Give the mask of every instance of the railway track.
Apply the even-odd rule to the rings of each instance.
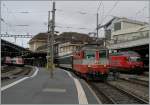
[[[149,82],[144,80],[142,80],[135,78],[124,78],[120,77],[119,79],[132,83],[141,85],[147,87],[149,87]]]
[[[21,67],[23,68],[19,67],[8,67],[8,69],[4,70],[3,71],[1,75],[1,80],[11,79],[16,78],[20,76],[28,75],[32,70],[30,69],[32,68],[26,67]]]
[[[143,75],[147,77],[149,77],[149,72],[144,72]],[[148,68],[148,70],[149,70],[149,69]]]
[[[113,82],[113,81],[110,81],[104,83],[100,82],[96,82],[98,83],[91,81],[92,82],[87,81],[87,82],[93,89],[99,98],[102,102],[102,103],[107,104],[147,104],[149,103],[149,99],[146,98],[150,95],[148,95],[149,91],[148,93],[148,85],[146,82],[145,85],[143,85],[144,83],[139,82],[138,80],[134,80],[134,79],[130,82],[127,80],[122,80],[118,79],[120,80],[114,81],[114,82],[118,83],[116,84],[111,84],[111,82]],[[123,85],[127,87],[125,88],[123,88]],[[135,91],[135,92],[131,92],[130,90]],[[123,81],[121,84],[120,81]],[[141,97],[139,94],[142,94]],[[138,93],[136,94],[134,93]]]
[[[120,74],[119,77],[119,79],[121,79],[125,81],[132,82],[130,83],[138,84],[144,86],[149,87],[149,78],[144,76],[132,75]]]
[[[116,81],[112,81],[108,82],[115,86],[120,86],[118,87],[122,88],[127,91],[139,97],[148,102],[149,100],[149,93],[148,95],[149,91],[149,87],[136,83],[130,82],[126,80],[125,80],[120,79]]]
[[[104,104],[147,104],[148,102],[144,100],[143,99],[138,97],[131,93],[127,91],[122,89],[123,88],[117,87],[113,85],[108,82],[104,83],[95,83],[91,82],[89,83],[88,83],[95,91],[97,95]]]

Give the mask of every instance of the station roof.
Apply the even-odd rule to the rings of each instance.
[[[25,53],[30,53],[31,51],[25,48],[10,42],[5,40],[1,39],[1,51],[2,57],[5,56],[20,56]]]
[[[9,56],[12,57],[21,56],[25,58],[34,58],[32,57],[36,58],[41,57],[46,57],[46,54],[48,53],[44,52],[33,52],[29,50],[18,45],[12,43],[8,41],[1,39],[1,57]]]
[[[29,41],[29,44],[35,41],[42,41],[40,40],[47,42],[48,35],[51,33],[40,33],[36,35]],[[56,33],[55,36],[57,36]]]

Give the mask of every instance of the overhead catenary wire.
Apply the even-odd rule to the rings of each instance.
[[[101,23],[104,17],[105,10],[104,9],[104,5],[102,1],[102,5],[103,9],[101,13],[101,18],[102,18],[100,22]]]
[[[73,11],[74,13],[77,13],[82,15],[93,15],[94,16],[96,13],[89,13],[89,12],[85,12],[85,11]],[[18,12],[12,12],[12,11],[9,11],[12,14],[14,15],[15,13],[41,13],[41,11],[38,12],[38,11],[36,11],[34,12],[34,11],[23,11],[23,12],[22,11],[20,12],[19,10]],[[76,28],[76,29],[84,30],[89,28],[79,27],[79,28]],[[58,13],[58,11],[61,11],[61,12],[67,12],[61,9],[56,9]],[[42,13],[44,13],[43,11]],[[67,26],[66,28],[68,28]],[[47,12],[44,12],[47,13]],[[16,18],[15,16],[14,17]],[[73,29],[73,27],[72,28]],[[6,7],[6,6],[5,6]],[[74,29],[75,29],[75,28]]]
[[[143,12],[144,14],[144,10],[148,7],[146,6],[144,6],[144,7],[136,12],[134,17],[132,18],[136,19],[138,17],[136,16]]]
[[[100,0],[99,5],[97,9],[97,13],[98,12],[102,4],[102,0],[101,2]]]
[[[136,14],[136,16],[147,8],[145,5],[143,8],[136,12],[135,16]]]
[[[95,13],[91,13],[83,11],[73,11],[71,12],[83,15],[91,15],[95,16],[97,14]],[[67,28],[78,29],[82,30],[89,29],[91,28],[79,27],[78,28],[72,27],[61,27],[57,26],[60,28]],[[62,9],[57,9],[59,8],[55,9],[59,12],[67,12]],[[95,30],[95,29],[94,28],[94,30]]]
[[[99,23],[99,11],[102,4],[102,1],[100,1],[98,6],[96,16],[97,16],[96,23],[96,33],[98,39],[99,27],[98,29]],[[100,14],[102,14],[101,11]]]
[[[69,26],[65,27],[65,26],[56,25],[57,28],[65,28],[78,29],[89,29],[91,28],[83,27],[73,27]]]
[[[109,15],[110,17],[110,14],[117,5],[119,2],[118,0],[114,3],[113,7],[107,12],[107,13],[104,17],[101,24],[103,24],[103,23],[106,19]]]
[[[10,29],[11,27],[12,31],[13,31],[17,30],[12,26],[16,26],[14,25],[13,25],[5,19],[3,17],[4,22],[5,20],[5,25],[7,25]],[[3,7],[5,7],[7,11],[7,20],[8,18],[8,13],[11,14],[12,14],[12,15],[17,22],[17,19],[13,13],[9,10],[5,3],[3,3]],[[8,32],[8,31],[9,30],[5,31]]]
[[[39,14],[43,14],[47,15],[47,11],[33,11],[29,10],[31,11],[20,11],[12,12],[10,13],[17,14],[21,14],[19,13],[26,14],[32,13],[33,15],[33,13],[37,14],[41,13]],[[86,11],[71,11],[71,12],[83,15],[92,15],[90,16],[94,15],[93,16],[97,13],[90,13]],[[61,9],[56,9],[57,12],[64,12],[64,13],[68,12],[68,11]]]
[[[27,25],[21,24],[13,25],[9,22],[6,21],[6,18],[5,20],[5,24],[8,26],[10,26],[8,27],[12,29],[12,31],[16,31],[17,30],[22,32],[23,29],[26,33],[28,33],[28,29],[27,27],[28,27],[31,25]],[[10,16],[13,16],[16,22],[17,20],[18,22],[17,16],[16,18],[15,13],[20,13],[25,14],[26,12],[26,14],[30,12],[26,11],[14,12],[12,10],[8,9],[8,5],[7,7],[6,3],[3,2],[3,6],[7,9],[7,14],[11,15],[10,14],[12,15]],[[20,27],[24,27],[21,29],[16,28],[18,29],[14,28],[19,26]],[[27,26],[26,29],[25,30],[24,26]],[[7,17],[8,19],[8,16]],[[8,24],[6,24],[6,23],[7,23]],[[8,30],[7,29],[7,31],[8,31]]]
[[[91,15],[95,16],[96,13],[91,13],[84,11],[72,11],[70,12],[75,13],[83,15]],[[62,9],[56,9],[58,13],[59,12],[68,12]]]
[[[146,6],[145,6],[139,10],[135,13],[135,16],[128,17],[128,18],[132,18],[132,19],[136,20],[137,16],[138,15],[143,12],[144,14],[145,11],[144,10],[148,7]],[[103,23],[106,19],[108,16],[114,17],[116,16],[110,15],[110,14],[117,5],[119,1],[116,1],[116,2],[112,8],[111,10],[110,8],[110,12],[107,13],[103,19],[103,21],[101,23],[102,25]],[[144,17],[142,14],[141,18],[150,18],[148,17]]]

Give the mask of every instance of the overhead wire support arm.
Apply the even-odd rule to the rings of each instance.
[[[32,35],[23,35],[19,34],[21,35],[17,34],[19,35],[15,34],[0,34],[0,37],[10,37],[23,38],[32,38],[34,36]]]

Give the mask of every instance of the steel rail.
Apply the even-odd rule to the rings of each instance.
[[[98,86],[97,86],[93,83],[88,82],[89,85],[96,91],[98,91],[96,93],[97,95],[104,104],[117,104],[112,98],[105,94],[105,92],[99,89]]]
[[[120,77],[119,79],[132,83],[140,85],[147,87],[149,87],[149,82],[147,81],[142,80],[134,78],[130,78],[126,79],[127,78]]]
[[[141,104],[149,104],[149,102],[139,97],[138,97],[135,95],[125,90],[118,86],[115,86],[107,82],[107,85],[111,86],[111,87],[116,89],[121,92],[125,94],[139,102]]]
[[[130,100],[129,104],[130,103],[134,102],[133,103],[148,104],[149,102],[145,100],[142,100],[144,99],[138,97],[131,93],[130,93],[127,91],[118,86],[115,86],[109,83],[110,82],[106,82],[100,85],[105,86],[107,87],[105,88],[100,88],[99,84],[98,86],[99,83],[88,82],[89,85],[95,90],[97,95],[103,103],[108,104],[122,104],[123,101],[124,105],[126,103],[127,105],[129,100]],[[113,90],[114,93],[112,93],[111,94],[115,94],[110,96],[110,94],[108,91],[110,89],[111,89],[110,92]],[[116,93],[117,94],[120,94],[124,97],[117,97]],[[128,97],[127,99],[123,99],[126,97]],[[106,92],[105,90],[106,88]]]

